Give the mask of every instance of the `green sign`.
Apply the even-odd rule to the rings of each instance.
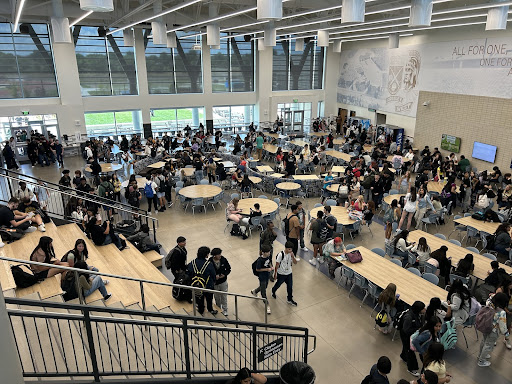
[[[21,111],[22,113],[22,115],[29,115],[29,111]]]
[[[376,112],[376,109],[368,108],[368,111],[371,112]]]
[[[293,102],[296,103],[298,102],[298,99],[293,99]]]

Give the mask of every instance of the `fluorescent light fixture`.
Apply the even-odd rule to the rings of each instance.
[[[93,11],[89,11],[87,12],[72,22],[69,26],[72,27],[87,17],[93,13]]]
[[[231,31],[232,30],[238,29],[242,27],[247,27],[262,24],[269,22],[267,21],[259,21],[257,22],[246,24],[239,26],[231,27],[227,28],[223,28],[222,27],[221,32]]]
[[[191,0],[187,2],[179,4],[164,11],[147,18],[127,25],[116,29],[107,33],[107,35],[110,35],[114,33],[125,29],[136,25],[142,23],[150,21],[154,19],[165,15],[179,10],[197,3],[201,2],[203,0]]]
[[[435,14],[443,14],[457,12],[464,12],[474,10],[476,10],[492,8],[512,5],[512,1],[507,1],[509,2],[495,3],[488,3],[479,5],[464,7],[459,8],[455,9],[449,9],[435,12]]]
[[[14,31],[16,31],[18,27],[19,21],[21,16],[22,10],[26,1],[27,0],[20,0],[18,3],[17,1],[18,7],[15,18],[14,25]]]
[[[286,16],[285,16],[280,20],[284,20],[288,19],[302,16],[315,13],[332,10],[336,9],[340,9],[343,7],[340,5],[336,6],[334,6],[325,8],[312,10]]]
[[[185,26],[178,27],[170,30],[167,30],[167,33],[172,32],[178,31],[199,25],[209,23],[233,17],[242,14],[247,13],[253,11],[257,9],[257,7],[253,7],[251,8],[245,9],[228,14],[225,14],[211,19],[205,20],[187,25]]]

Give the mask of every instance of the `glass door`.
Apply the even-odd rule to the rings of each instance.
[[[304,111],[294,111],[293,114],[293,124],[292,129],[293,133],[298,133],[302,134],[303,133],[304,121]]]
[[[16,159],[21,162],[29,160],[28,155],[27,146],[27,142],[30,138],[30,132],[31,128],[23,127],[17,127],[11,129],[12,134],[15,139],[15,149]]]
[[[282,111],[283,115],[283,129],[282,133],[285,134],[289,133],[290,132],[292,128],[293,116],[293,111],[289,110],[290,109],[286,109]]]

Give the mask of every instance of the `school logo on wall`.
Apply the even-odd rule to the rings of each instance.
[[[404,112],[409,111],[414,107],[417,102],[417,93],[416,88],[418,84],[418,80],[421,64],[421,58],[419,52],[415,50],[411,50],[404,54],[396,56],[390,58],[390,62],[388,74],[388,84],[387,88],[390,96],[386,98],[386,104],[393,105],[395,112]]]
[[[396,95],[400,89],[401,88],[403,73],[403,66],[391,65],[390,67],[389,65],[388,82],[388,90],[391,95]]]

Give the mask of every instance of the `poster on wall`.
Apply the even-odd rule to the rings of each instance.
[[[337,94],[337,102],[346,104],[414,117],[416,116],[419,91],[425,91],[505,98],[512,98],[512,38],[492,38],[450,42],[444,42],[412,46],[405,46],[397,49],[375,48],[342,51]]]

